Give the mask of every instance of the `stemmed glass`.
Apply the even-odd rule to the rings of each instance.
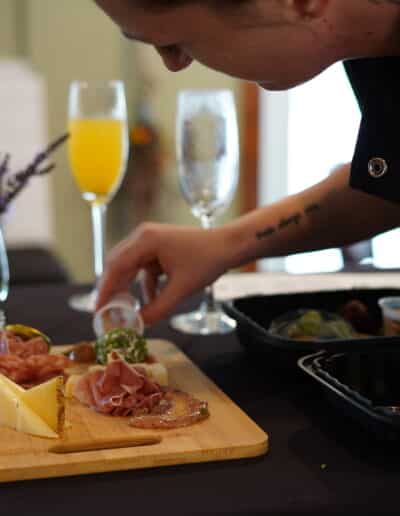
[[[106,209],[119,187],[125,173],[128,153],[128,142],[127,111],[124,86],[121,81],[98,82],[74,82],[70,85],[69,98],[69,155],[71,168],[74,178],[83,198],[91,207],[93,231],[94,269],[97,283],[103,272],[105,248],[105,225]],[[96,287],[89,293],[71,297],[69,301],[70,306],[77,310],[90,312],[94,310],[96,298]]]
[[[226,209],[232,200],[238,183],[239,167],[239,140],[235,105],[232,92],[228,90],[188,90],[178,93],[177,134],[177,153],[179,169],[179,180],[182,193],[194,216],[200,219],[203,229],[209,229],[213,227],[216,217]],[[215,301],[212,285],[206,288],[203,302],[196,311],[175,316],[171,320],[171,325],[181,332],[200,335],[228,333],[236,328],[236,322],[222,311],[221,305]]]

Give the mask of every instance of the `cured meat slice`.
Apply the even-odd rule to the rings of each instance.
[[[46,381],[56,376],[65,375],[64,370],[70,363],[67,357],[60,355],[40,354],[42,355],[33,355],[23,359],[19,355],[5,354],[0,356],[0,372],[15,382],[26,387],[30,387]]]
[[[0,373],[6,376],[12,380],[16,383],[21,384],[27,380],[29,381],[31,377],[31,371],[28,365],[25,361],[16,355],[5,354],[0,356]]]
[[[82,376],[73,387],[73,394],[79,401],[100,413],[115,416],[132,416],[129,425],[142,428],[166,429],[187,426],[206,419],[209,415],[207,403],[199,400],[186,393],[166,388],[150,380],[143,368],[133,366],[119,359],[111,362],[103,369],[97,369]]]
[[[151,413],[136,416],[131,418],[129,422],[130,426],[147,429],[167,429],[185,427],[201,421],[209,417],[209,411],[207,402],[199,400],[187,393],[181,391],[167,390],[158,408]]]
[[[48,354],[49,350],[48,343],[40,336],[25,340],[9,331],[2,331],[0,334],[0,354],[10,354],[18,356],[22,358],[27,358],[34,355]]]
[[[117,416],[125,416],[140,413],[149,413],[159,403],[163,396],[163,391],[157,383],[150,381],[145,372],[139,368],[131,366],[122,360],[113,360],[105,369],[92,371],[84,375],[74,386],[73,394],[79,401],[101,413]]]

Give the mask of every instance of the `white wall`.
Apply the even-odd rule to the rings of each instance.
[[[46,146],[48,138],[47,129],[47,94],[44,80],[26,63],[8,60],[0,60],[0,111],[1,115],[0,134],[0,158],[7,153],[11,153],[10,172],[16,172],[25,168],[27,164],[31,162],[34,156]],[[8,245],[16,246],[29,245],[42,245],[51,247],[54,242],[54,230],[52,222],[52,203],[49,177],[32,178],[28,186],[12,203],[9,210],[2,219],[2,224]]]

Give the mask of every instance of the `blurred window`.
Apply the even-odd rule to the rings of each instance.
[[[268,204],[287,195],[298,192],[324,179],[337,165],[351,161],[357,137],[360,120],[360,113],[356,100],[350,87],[342,64],[335,64],[313,80],[306,83],[287,92],[261,92],[260,149],[259,205]],[[262,260],[259,266],[261,270],[285,270],[295,273],[329,272],[339,270],[343,267],[342,255],[337,248],[310,253],[304,253],[277,260]],[[373,241],[374,265],[387,268],[398,266],[398,261],[393,249],[400,249],[400,229],[376,237]]]

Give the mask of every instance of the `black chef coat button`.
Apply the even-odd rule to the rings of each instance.
[[[370,176],[374,178],[379,178],[385,175],[388,170],[388,166],[386,161],[383,158],[375,157],[371,159],[370,159],[368,163],[368,171]]]

